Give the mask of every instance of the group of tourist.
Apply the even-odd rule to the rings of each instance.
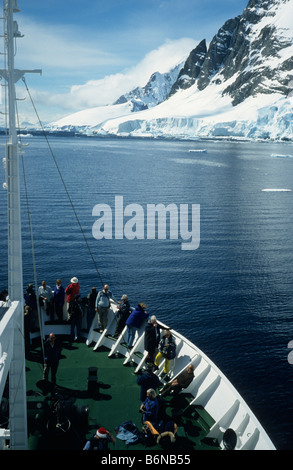
[[[55,319],[60,321],[64,320],[64,314],[67,315],[65,319],[71,323],[71,338],[77,341],[81,333],[82,318],[85,308],[87,312],[87,332],[89,330],[96,313],[98,318],[99,330],[102,333],[107,326],[108,320],[108,315],[112,293],[109,289],[109,285],[104,285],[102,290],[98,292],[96,287],[92,287],[86,299],[81,299],[80,292],[80,285],[77,277],[73,277],[66,288],[63,287],[61,279],[57,279],[54,289],[49,286],[45,280],[41,284],[36,295],[32,284],[29,284],[24,295],[26,309],[25,314],[30,319],[28,323],[31,330],[37,325],[37,301],[41,309],[42,317],[47,318],[51,321]],[[114,337],[118,337],[125,325],[125,323],[131,311],[128,300],[127,295],[123,295],[121,301],[118,305],[117,316],[117,326]]]
[[[162,403],[160,399],[170,393],[177,395],[182,389],[186,389],[190,384],[194,378],[194,367],[191,363],[179,374],[177,378],[168,382],[162,386],[162,382],[154,372],[158,367],[155,361],[159,362],[160,357],[165,357],[165,363],[167,359],[165,351],[172,342],[170,330],[166,330],[159,344],[159,351],[154,362],[152,362],[152,356],[147,356],[149,360],[146,363],[146,369],[140,373],[137,379],[137,383],[140,387],[140,399],[141,403],[139,411],[142,415],[143,430],[148,429],[156,438],[167,434],[173,437],[176,429],[176,424],[172,421],[166,421],[161,418],[160,409]],[[115,439],[106,428],[99,428],[96,432],[86,443],[83,450],[108,450],[108,443],[115,443]],[[158,326],[152,317],[152,321],[147,324],[154,328]],[[166,375],[165,380],[169,379]]]
[[[139,410],[142,414],[143,422],[147,422],[154,426],[158,425],[159,409],[158,395],[162,397],[171,392],[175,394],[188,387],[194,377],[194,366],[190,363],[182,373],[174,380],[170,381],[168,374],[170,367],[170,361],[176,357],[176,344],[171,331],[166,328],[161,336],[162,329],[154,315],[150,316],[146,309],[146,304],[141,302],[132,310],[129,303],[127,294],[123,294],[120,301],[116,302],[107,284],[98,292],[96,287],[92,287],[86,299],[87,317],[87,326],[88,332],[96,313],[99,326],[99,332],[103,333],[107,327],[109,310],[112,298],[117,305],[116,318],[116,327],[113,337],[117,340],[126,327],[126,346],[131,350],[138,331],[145,323],[144,338],[144,348],[147,353],[146,360],[146,368],[138,376],[137,383],[140,387],[140,397],[141,405]],[[25,304],[24,311],[25,339],[26,351],[29,350],[29,333],[37,324],[37,301],[44,317],[48,316],[51,321],[56,316],[58,320],[63,321],[65,311],[71,326],[71,339],[76,341],[80,337],[83,313],[82,302],[80,295],[80,285],[77,278],[73,277],[67,287],[63,287],[61,279],[57,279],[53,290],[46,281],[42,282],[36,295],[32,284],[29,284],[24,295]],[[47,381],[49,372],[51,372],[51,383],[56,384],[56,375],[61,355],[61,346],[54,333],[50,333],[48,337],[44,342],[44,356],[43,379]],[[84,450],[95,449],[103,450],[110,442],[115,442],[113,436],[104,428],[99,428],[94,436],[85,445]],[[164,368],[161,377],[167,382],[163,387],[161,381],[155,373],[164,359]],[[1,291],[1,301],[7,301],[8,291]]]
[[[71,335],[72,339],[77,339],[80,337],[83,312],[81,306],[80,289],[80,285],[77,278],[73,277],[66,288],[63,287],[61,279],[57,279],[53,290],[44,279],[38,289],[37,296],[34,290],[33,285],[29,284],[24,295],[25,305],[25,334],[34,329],[38,325],[37,314],[38,308],[37,301],[39,304],[41,315],[42,326],[44,326],[44,322],[46,317],[52,322],[55,318],[55,314],[59,322],[63,320],[64,309],[67,314],[67,320],[71,322]]]
[[[155,351],[152,348],[150,356],[149,351],[146,360],[146,369],[137,379],[137,384],[141,386],[140,396],[141,404],[140,411],[143,415],[143,420],[152,423],[155,427],[158,422],[159,408],[159,403],[157,397],[157,389],[161,387],[158,394],[162,397],[170,393],[177,394],[183,389],[187,388],[194,378],[194,367],[191,363],[187,367],[176,379],[170,381],[168,374],[170,367],[170,361],[176,356],[176,345],[170,330],[165,330],[163,335],[158,344],[158,352],[154,361],[151,360]],[[163,387],[161,381],[154,371],[158,370],[159,365],[162,360],[164,360],[164,369],[161,378],[164,378],[167,382]],[[153,318],[151,322],[153,328],[157,327]],[[145,340],[147,338],[145,333]]]
[[[144,338],[144,348],[147,353],[146,358],[146,368],[138,375],[137,383],[140,387],[140,399],[141,405],[139,410],[142,415],[142,421],[148,423],[154,427],[158,426],[160,404],[157,397],[163,397],[170,392],[175,394],[188,387],[194,377],[194,367],[191,363],[175,380],[170,381],[168,374],[170,367],[170,361],[176,357],[176,343],[170,330],[162,328],[154,315],[150,316],[146,309],[146,304],[141,302],[132,310],[129,303],[127,294],[123,294],[120,301],[116,302],[117,306],[116,316],[116,328],[113,335],[115,339],[119,339],[126,325],[126,340],[125,345],[131,350],[138,331],[145,323]],[[81,304],[80,291],[80,285],[77,278],[73,277],[68,286],[64,288],[61,280],[57,279],[54,290],[44,280],[38,290],[38,297],[34,292],[33,285],[29,284],[25,294],[25,319],[31,311],[35,312],[37,305],[37,297],[44,314],[52,320],[55,314],[58,320],[63,320],[63,311],[67,312],[67,318],[71,323],[71,338],[77,340],[80,336],[83,311]],[[97,316],[100,334],[107,328],[109,311],[113,294],[106,283],[99,292],[93,286],[86,299],[87,315],[87,328],[89,329],[96,314]],[[61,354],[61,347],[53,332],[44,342],[44,357],[43,379],[47,381],[49,371],[51,371],[51,383],[56,384],[56,374]],[[99,428],[94,436],[85,445],[84,450],[97,449],[102,450],[107,447],[109,442],[115,442],[113,436],[104,428]],[[161,377],[168,381],[164,386],[155,372],[164,360],[164,367]]]
[[[120,301],[116,302],[117,308],[115,315],[116,321],[116,327],[113,337],[117,340],[126,327],[126,346],[131,350],[138,331],[145,323],[144,348],[147,353],[146,362],[152,365],[154,369],[158,369],[160,364],[164,360],[163,376],[168,374],[170,366],[170,361],[176,357],[176,343],[169,329],[166,329],[161,338],[161,327],[153,314],[150,318],[146,308],[146,304],[141,302],[132,310],[129,303],[127,294],[123,294]],[[67,312],[67,319],[71,325],[71,340],[79,341],[81,333],[83,311],[82,300],[80,296],[80,285],[77,277],[73,277],[67,287],[63,287],[61,279],[57,279],[54,290],[44,280],[38,290],[38,296],[34,293],[33,285],[29,284],[24,295],[25,303],[25,337],[29,338],[28,332],[31,328],[37,308],[37,297],[42,311],[42,320],[46,316],[53,320],[55,313],[58,320],[63,320],[63,311]],[[89,330],[95,315],[97,315],[100,334],[107,328],[109,311],[113,294],[106,283],[98,293],[96,287],[92,287],[86,299],[87,317],[87,330]]]

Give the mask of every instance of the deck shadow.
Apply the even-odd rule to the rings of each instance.
[[[87,390],[78,390],[72,389],[58,385],[55,385],[49,381],[41,380],[36,383],[37,387],[41,390],[42,394],[46,396],[50,393],[55,392],[63,394],[68,398],[81,399],[89,399],[99,401],[108,401],[112,399],[111,394],[101,393],[100,388],[109,389],[111,385],[100,383],[98,383],[95,392],[91,393]]]

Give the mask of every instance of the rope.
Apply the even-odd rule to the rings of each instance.
[[[28,198],[27,188],[26,181],[24,165],[23,155],[21,155],[22,164],[24,181],[26,200],[28,218],[30,230],[32,253],[33,266],[34,276],[35,290],[37,301],[37,310],[40,330],[41,340],[42,351],[43,355],[43,360],[45,356],[43,340],[43,332],[42,325],[40,308],[39,301],[37,276],[36,267],[35,255],[34,246],[34,242],[32,226],[32,222],[31,213],[29,209]]]
[[[80,229],[87,247],[91,258],[102,286],[104,285],[102,278],[100,274],[94,258],[89,245],[83,229],[76,211],[72,200],[64,180],[57,162],[49,141],[46,133],[41,121],[30,92],[24,77],[21,77],[24,83],[28,94],[35,112],[42,130],[43,134],[45,138],[52,157],[63,185],[74,214]]]
[[[28,220],[30,231],[31,244],[32,252],[32,256],[34,276],[35,290],[37,302],[37,311],[39,323],[41,341],[41,345],[43,358],[43,365],[45,362],[45,355],[43,339],[43,331],[42,324],[40,307],[39,302],[38,287],[37,276],[36,263],[34,245],[33,230],[32,219],[29,204],[28,192],[26,178],[24,162],[23,156],[23,152],[21,152],[21,156],[23,175],[25,192],[26,204],[27,208]],[[17,106],[17,101],[16,104],[16,109],[18,124],[18,128],[20,128],[19,123],[19,116]],[[21,143],[21,138],[20,141]]]
[[[104,283],[100,274],[94,258],[87,240],[83,229],[76,211],[68,190],[57,162],[49,141],[47,135],[43,126],[37,110],[33,100],[29,89],[24,77],[22,77],[22,81],[23,81],[38,120],[41,128],[49,149],[54,162],[63,185],[69,201],[75,216],[81,232],[96,270],[98,276],[103,287]],[[31,226],[31,215],[28,209],[30,228]],[[118,320],[117,315],[114,314],[115,323],[118,324]],[[118,302],[113,298],[114,303],[117,305]],[[122,335],[124,342],[125,340],[124,334]],[[32,227],[31,229],[31,237],[32,235]]]

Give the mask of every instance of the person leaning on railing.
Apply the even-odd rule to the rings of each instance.
[[[160,341],[159,346],[159,351],[156,357],[154,363],[156,371],[157,370],[162,360],[165,359],[164,366],[164,371],[163,371],[165,375],[169,372],[170,365],[170,361],[176,357],[176,346],[175,341],[170,331],[171,330],[165,330],[165,331],[164,335]]]

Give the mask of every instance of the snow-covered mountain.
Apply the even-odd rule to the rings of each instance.
[[[159,104],[167,99],[170,94],[172,87],[177,79],[179,74],[184,66],[184,62],[174,67],[170,72],[164,73],[156,72],[152,74],[147,84],[143,87],[138,87],[128,93],[121,96],[114,104],[126,103],[128,101],[132,101],[137,107],[141,103],[141,109],[133,109],[139,111],[143,109],[151,108]]]
[[[184,62],[174,67],[168,72],[162,73],[158,72],[154,72],[147,83],[144,87],[137,87],[131,91],[119,97],[112,105],[96,107],[81,111],[65,117],[50,125],[50,129],[58,129],[76,131],[83,131],[98,123],[102,123],[109,119],[126,115],[154,107],[166,100],[171,92],[172,87],[178,76],[184,64]]]
[[[168,78],[154,74],[144,89],[137,89],[122,97],[117,104],[107,107],[83,111],[54,123],[53,128],[60,128],[72,125],[88,133],[139,136],[159,136],[184,138],[205,137],[232,137],[286,139],[293,140],[293,4],[293,0],[250,0],[242,15],[227,21],[219,30],[207,48],[204,40],[192,51],[183,66],[168,74]],[[153,93],[159,83],[160,93]]]

